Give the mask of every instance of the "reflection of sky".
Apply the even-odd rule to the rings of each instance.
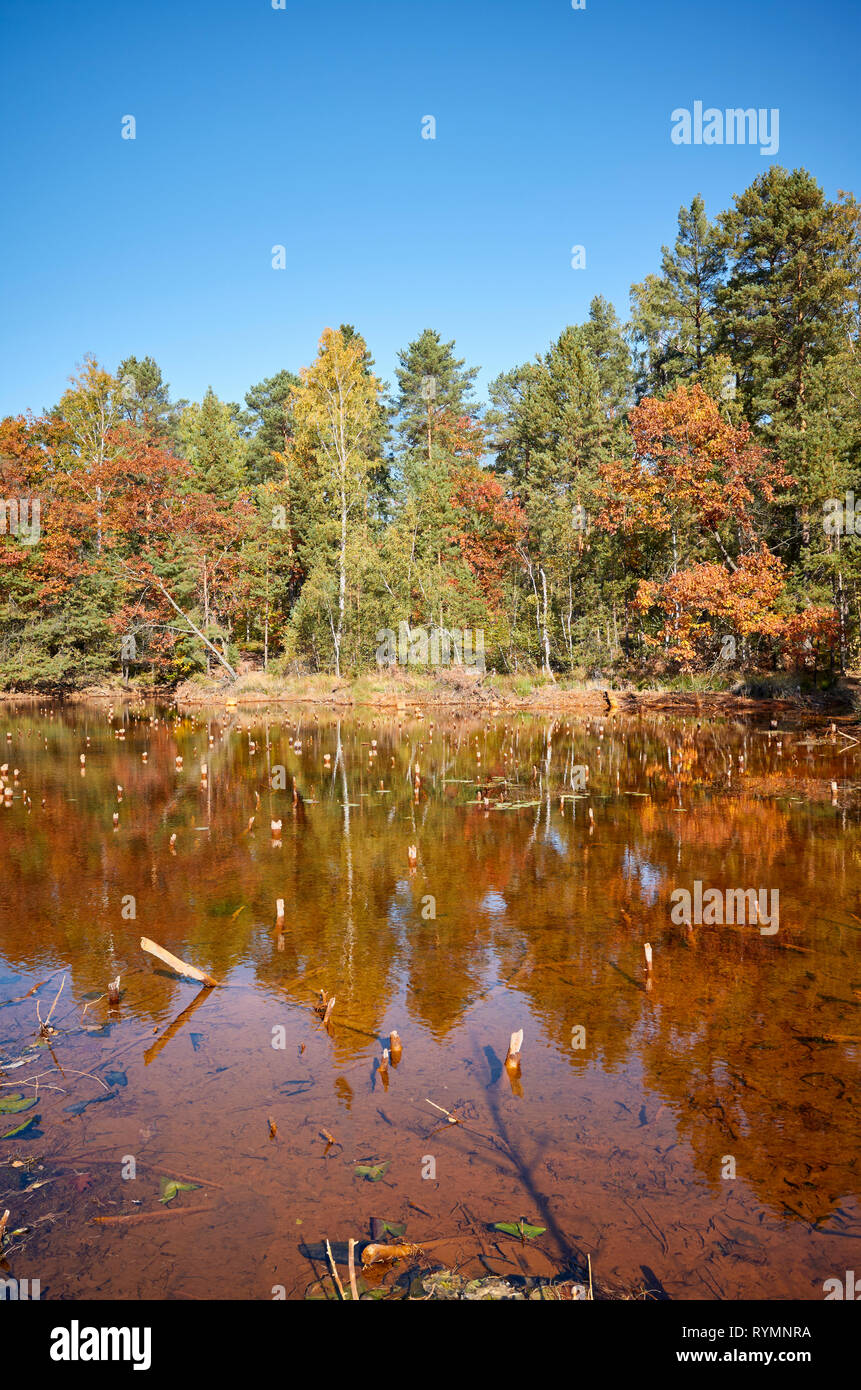
[[[405,880],[400,880],[397,884],[394,894],[389,901],[387,916],[388,922],[393,925],[405,926],[413,919],[415,908],[409,883]]]
[[[638,878],[642,898],[649,906],[653,905],[657,899],[663,876],[659,869],[630,848],[625,848],[623,863],[623,874],[627,879]]]
[[[552,846],[560,856],[565,857],[567,853],[567,848],[563,839],[558,830],[554,827],[550,827],[546,831],[543,838],[544,842]]]
[[[480,909],[493,915],[503,915],[507,909],[507,903],[503,896],[495,890],[489,890],[485,895],[480,904]]]

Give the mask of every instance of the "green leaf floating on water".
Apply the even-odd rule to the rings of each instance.
[[[41,1118],[40,1115],[33,1115],[21,1125],[0,1135],[0,1139],[8,1139],[21,1134],[29,1128],[33,1124]]]
[[[173,1200],[178,1193],[184,1191],[193,1191],[199,1188],[201,1184],[180,1181],[163,1177],[160,1181],[160,1204],[166,1204]]]
[[[524,1223],[523,1224],[510,1222],[498,1222],[494,1224],[493,1229],[498,1230],[516,1237],[520,1238],[522,1233],[523,1238],[531,1240],[545,1233],[546,1228],[534,1226]]]
[[[355,1169],[355,1175],[366,1181],[376,1182],[381,1180],[385,1174],[389,1166],[391,1161],[386,1161],[380,1164],[358,1165]]]
[[[6,1098],[0,1098],[0,1114],[12,1114],[21,1113],[36,1106],[37,1101],[35,1097],[27,1098],[23,1098],[18,1092]]]

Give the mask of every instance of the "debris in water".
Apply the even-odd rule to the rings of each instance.
[[[389,1262],[421,1255],[423,1251],[421,1246],[407,1243],[397,1244],[370,1244],[364,1247],[362,1254],[362,1262],[364,1266],[382,1262]]]
[[[146,938],[141,938],[141,949],[156,957],[169,966],[179,974],[198,981],[210,988],[218,988],[218,982],[207,974],[184,962],[156,943]]]

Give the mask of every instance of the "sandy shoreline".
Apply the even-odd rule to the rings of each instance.
[[[574,688],[546,684],[523,695],[510,688],[489,688],[474,680],[417,685],[400,684],[388,690],[361,678],[354,682],[317,677],[270,684],[267,689],[243,688],[243,680],[231,686],[187,682],[176,688],[152,689],[102,685],[69,692],[0,692],[0,706],[102,703],[119,707],[144,703],[168,704],[181,709],[255,710],[273,706],[300,705],[341,710],[370,709],[400,713],[429,709],[471,713],[600,714],[652,711],[710,715],[759,714],[782,711],[827,716],[840,722],[855,723],[857,718],[838,691],[831,698],[823,694],[815,703],[796,698],[757,698],[724,691],[644,690],[616,690],[598,685]]]

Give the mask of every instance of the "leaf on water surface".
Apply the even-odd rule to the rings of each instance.
[[[197,1190],[201,1184],[180,1181],[175,1179],[170,1179],[163,1177],[160,1181],[160,1204],[166,1204],[173,1200],[179,1192]]]
[[[29,1098],[24,1098],[19,1093],[15,1093],[7,1098],[0,1097],[0,1114],[11,1114],[22,1113],[27,1110],[32,1108],[36,1105],[37,1101],[35,1097]]]
[[[0,1139],[8,1139],[20,1135],[39,1120],[41,1116],[37,1114],[32,1116],[21,1125],[0,1135]]]
[[[399,1223],[395,1222],[390,1222],[384,1219],[373,1217],[370,1223],[371,1235],[374,1242],[380,1241],[387,1234],[393,1237],[395,1241],[403,1240],[406,1230],[406,1222]]]
[[[547,1228],[534,1226],[524,1223],[498,1222],[493,1224],[493,1229],[512,1235],[518,1238],[522,1237],[531,1240],[545,1233]]]
[[[385,1175],[390,1165],[391,1161],[389,1160],[378,1164],[369,1164],[357,1165],[355,1168],[355,1175],[366,1181],[376,1182],[381,1180]]]

